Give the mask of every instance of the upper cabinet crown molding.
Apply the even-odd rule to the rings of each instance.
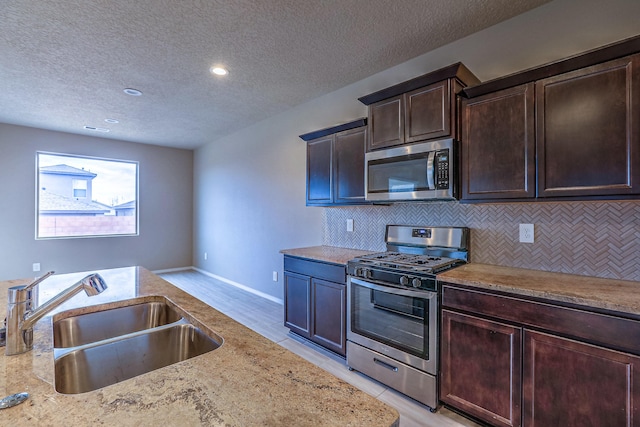
[[[367,124],[367,118],[359,118],[359,119],[346,123],[333,126],[319,130],[314,131],[298,136],[303,140],[308,142],[309,141],[329,135],[348,130],[368,125]]]
[[[474,85],[470,83],[461,93],[468,98],[472,98],[538,80],[544,79],[597,64],[620,58],[640,52],[640,35],[594,49],[563,59],[498,78]]]
[[[368,106],[374,103],[406,93],[448,79],[455,78],[459,80],[466,86],[477,85],[481,81],[463,64],[460,62],[454,64],[395,85],[378,91],[368,95],[358,98],[359,101]]]

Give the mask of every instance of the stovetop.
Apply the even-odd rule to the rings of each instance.
[[[417,226],[387,225],[385,239],[387,246],[387,251],[358,257],[347,262],[347,272],[350,277],[361,281],[374,282],[380,285],[405,288],[409,287],[422,290],[437,291],[438,287],[436,279],[436,274],[463,264],[468,260],[469,234],[469,229],[462,227],[431,227]]]
[[[362,266],[371,266],[382,267],[399,271],[433,273],[445,270],[452,266],[461,264],[462,260],[440,256],[436,256],[425,254],[414,254],[388,251],[366,255],[357,258],[351,261]]]

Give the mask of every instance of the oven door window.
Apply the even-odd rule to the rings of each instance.
[[[395,348],[425,359],[429,359],[428,338],[429,300],[425,298],[394,294],[393,291],[389,292],[371,289],[352,282],[351,293],[351,330],[356,333]]]
[[[412,155],[388,159],[372,160],[368,162],[368,193],[405,192],[425,191],[430,189],[428,177],[428,166],[427,157],[428,153],[424,153],[419,155]]]

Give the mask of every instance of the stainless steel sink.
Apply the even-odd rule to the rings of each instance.
[[[55,389],[62,394],[75,394],[95,390],[179,362],[213,351],[221,345],[223,339],[215,340],[194,326],[185,322],[181,324],[158,328],[133,334],[126,337],[69,351],[55,359]]]
[[[159,296],[159,301],[145,302],[107,310],[97,309],[93,312],[67,317],[68,313],[61,313],[54,318],[54,374],[56,391],[65,394],[77,394],[99,389],[151,371],[213,351],[222,345],[224,339],[207,329],[206,331],[189,322],[182,313]]]
[[[182,314],[177,311],[162,297],[159,301],[145,302],[127,306],[82,314],[58,320],[54,318],[53,329],[54,348],[74,347],[115,337],[176,322],[182,318]]]

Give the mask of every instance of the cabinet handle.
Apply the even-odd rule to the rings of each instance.
[[[434,150],[428,153],[427,164],[427,181],[428,189],[431,190],[435,190],[435,170],[434,166],[435,154]]]
[[[380,365],[386,368],[395,372],[399,371],[398,370],[398,368],[381,360],[377,359],[379,358],[375,358],[373,359],[375,363]]]

